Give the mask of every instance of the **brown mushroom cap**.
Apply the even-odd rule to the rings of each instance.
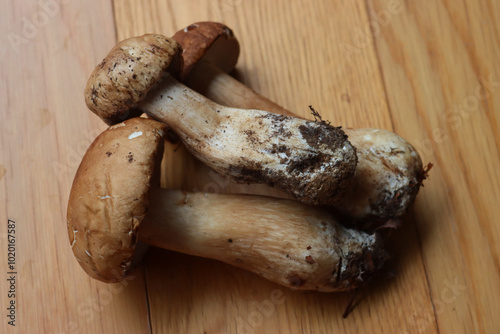
[[[130,268],[137,240],[137,230],[146,212],[149,201],[149,192],[154,169],[161,156],[165,125],[149,119],[134,118],[111,127],[98,136],[88,149],[77,171],[70,194],[67,215],[67,224],[70,243],[75,256],[84,270],[92,277],[105,282],[121,281]]]
[[[137,105],[164,75],[167,70],[175,76],[182,66],[181,50],[179,44],[174,40],[158,34],[147,34],[142,36],[127,39],[118,43],[95,69],[89,79],[85,91],[85,100],[88,108],[102,118],[107,124],[111,125],[131,117],[129,110]]]
[[[183,56],[184,66],[179,78],[183,81],[188,77],[195,65],[201,61],[207,61],[213,64],[224,72],[229,72],[233,70],[238,60],[240,49],[239,44],[231,29],[223,24],[215,22],[197,22],[177,32],[173,37],[181,46],[183,50]]]

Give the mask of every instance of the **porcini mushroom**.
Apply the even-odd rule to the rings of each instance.
[[[239,108],[264,110],[283,115],[294,117],[299,117],[272,102],[243,84],[228,74],[233,71],[237,63],[240,51],[239,43],[232,30],[222,23],[208,21],[194,23],[176,32],[172,38],[180,44],[182,49],[182,60],[184,65],[179,75],[180,80],[189,87],[212,100],[210,96],[215,98],[214,102],[224,105],[231,106],[225,101],[238,101],[242,104],[252,104],[257,107],[242,107],[232,106]]]
[[[180,48],[174,40],[154,33],[121,41],[95,69],[88,82],[85,93],[86,103],[90,109],[110,124],[130,116],[130,109],[137,108],[169,126],[192,154],[224,177],[240,183],[264,183],[275,187],[304,202],[314,204],[335,202],[354,174],[356,162],[356,153],[342,130],[329,125],[257,110],[242,110],[220,106],[178,82],[167,70],[175,71]]]
[[[411,144],[393,132],[377,129],[353,129],[345,128],[345,132],[348,136],[351,143],[357,150],[358,162],[355,176],[351,185],[335,205],[341,212],[355,218],[357,225],[369,229],[376,228],[384,224],[389,220],[397,220],[407,212],[415,199],[425,174],[420,156]],[[239,52],[239,44],[231,29],[221,23],[213,22],[197,22],[177,32],[173,37],[182,46],[184,63],[190,65],[183,68],[181,75],[186,85],[201,93],[210,99],[220,104],[238,108],[266,110],[278,114],[298,117],[293,113],[264,97],[227,74],[234,68]]]
[[[161,189],[154,183],[155,168],[161,155],[164,125],[151,119],[134,118],[111,127],[95,139],[84,156],[75,176],[69,199],[67,224],[70,243],[75,256],[84,270],[92,277],[105,282],[117,282],[123,279],[131,268],[138,240],[156,246],[197,256],[219,260],[251,271],[269,280],[293,289],[325,291],[337,291],[353,289],[365,281],[381,267],[386,256],[377,236],[345,228],[334,221],[330,214],[318,208],[289,200],[248,195],[204,194]]]
[[[198,22],[190,25],[175,34],[172,38],[179,43],[182,49],[182,57],[184,64],[179,76],[180,80],[184,81],[193,74],[192,71],[197,66],[196,72],[202,72],[198,69],[205,66],[213,67],[218,71],[229,73],[234,69],[239,57],[240,49],[238,40],[235,37],[232,30],[224,24],[216,22]],[[200,76],[198,79],[203,80],[206,76]]]

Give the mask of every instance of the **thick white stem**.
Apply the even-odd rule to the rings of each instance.
[[[357,286],[379,268],[383,261],[383,255],[375,236],[342,227],[326,211],[292,201],[259,196],[192,193],[160,189],[152,189],[150,208],[139,230],[139,239],[148,244],[189,254],[219,260],[249,270],[267,279],[294,289],[326,291],[348,290]]]
[[[155,119],[171,126],[181,135],[186,138],[195,138],[202,139],[212,134],[219,124],[221,120],[219,113],[221,109],[228,108],[220,106],[182,84],[170,75],[166,74],[164,78],[156,88],[150,91],[144,100],[139,104],[139,108],[147,113]]]
[[[367,228],[371,229],[384,223],[389,219],[397,219],[407,212],[418,192],[423,172],[421,158],[412,145],[393,132],[375,129],[346,129],[345,132],[348,136],[351,143],[357,150],[358,162],[355,175],[350,186],[344,192],[342,197],[334,204],[341,211],[360,221]],[[187,85],[200,92],[217,103],[227,106],[241,108],[254,108],[269,111],[274,113],[297,117],[295,114],[259,94],[208,62],[200,62],[191,72],[186,81]]]
[[[259,110],[242,110],[218,105],[186,87],[167,75],[161,84],[150,92],[138,107],[154,118],[169,125],[191,153],[221,175],[238,183],[264,183],[275,187],[304,202],[312,204],[331,203],[337,201],[343,189],[348,186],[354,173],[356,162],[356,153],[341,130],[324,124],[275,114]]]

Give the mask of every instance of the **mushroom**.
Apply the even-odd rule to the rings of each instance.
[[[109,128],[96,138],[85,154],[75,176],[68,204],[67,223],[70,245],[81,267],[92,277],[105,282],[118,282],[128,274],[137,259],[134,254],[140,242],[184,253],[218,260],[253,272],[269,280],[293,289],[325,291],[339,291],[352,289],[363,283],[381,268],[386,256],[378,236],[345,228],[336,222],[329,213],[319,208],[290,200],[251,195],[189,193],[181,191],[161,189],[155,182],[158,170],[163,142],[164,124],[146,118],[133,118]]]
[[[180,73],[179,78],[184,84],[212,100],[211,96],[218,100],[219,104],[231,106],[226,101],[232,101],[247,105],[253,103],[257,107],[242,107],[232,106],[239,108],[264,110],[293,117],[299,117],[280,107],[227,74],[233,71],[239,58],[240,48],[239,43],[231,29],[222,23],[208,21],[206,22],[198,22],[176,32],[172,38],[180,44],[183,51],[182,58],[184,65]]]
[[[238,40],[235,37],[232,30],[224,24],[215,22],[199,22],[188,26],[175,34],[172,38],[181,45],[182,51],[183,67],[179,76],[181,81],[186,81],[188,78],[201,72],[200,68],[215,68],[217,72],[220,71],[227,73],[231,72],[235,67],[239,57],[240,49]],[[197,78],[203,80],[207,76],[203,75]],[[192,70],[196,67],[196,71]]]
[[[115,123],[132,115],[138,109],[145,112],[151,117],[168,125],[194,156],[228,179],[241,183],[264,183],[275,187],[306,203],[315,204],[336,202],[354,174],[357,157],[354,149],[341,129],[326,124],[280,115],[258,110],[242,110],[218,105],[180,83],[166,70],[177,72],[180,46],[173,40],[154,33],[121,41],[95,69],[88,82],[85,93],[87,106],[109,124]]]
[[[387,130],[364,128],[366,129],[344,129],[350,141],[357,151],[358,161],[356,173],[351,185],[335,205],[339,211],[355,219],[357,226],[369,229],[377,228],[389,220],[396,221],[407,212],[415,199],[425,174],[420,156],[411,144],[396,134]],[[235,66],[239,52],[239,45],[231,29],[221,23],[213,22],[199,22],[179,31],[173,36],[183,48],[183,61],[190,66],[185,66],[181,75],[187,85],[215,102],[232,107],[266,110],[278,114],[298,117],[289,111],[260,95],[228,74]]]

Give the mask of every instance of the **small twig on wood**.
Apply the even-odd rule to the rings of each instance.
[[[358,290],[354,290],[350,299],[345,309],[342,317],[343,317],[345,320],[348,316],[353,310],[357,305],[362,298],[357,302],[355,304],[355,299],[358,293]]]
[[[315,120],[315,122],[319,122],[326,125],[331,125],[331,122],[327,120],[323,120],[322,117],[319,112],[315,110],[312,106],[313,105],[309,105],[309,109],[311,110],[311,114],[314,116]]]
[[[429,162],[425,167],[423,167],[421,172],[419,176],[419,184],[423,186],[423,181],[427,179],[429,176],[429,171],[432,169],[433,165],[433,164]]]

